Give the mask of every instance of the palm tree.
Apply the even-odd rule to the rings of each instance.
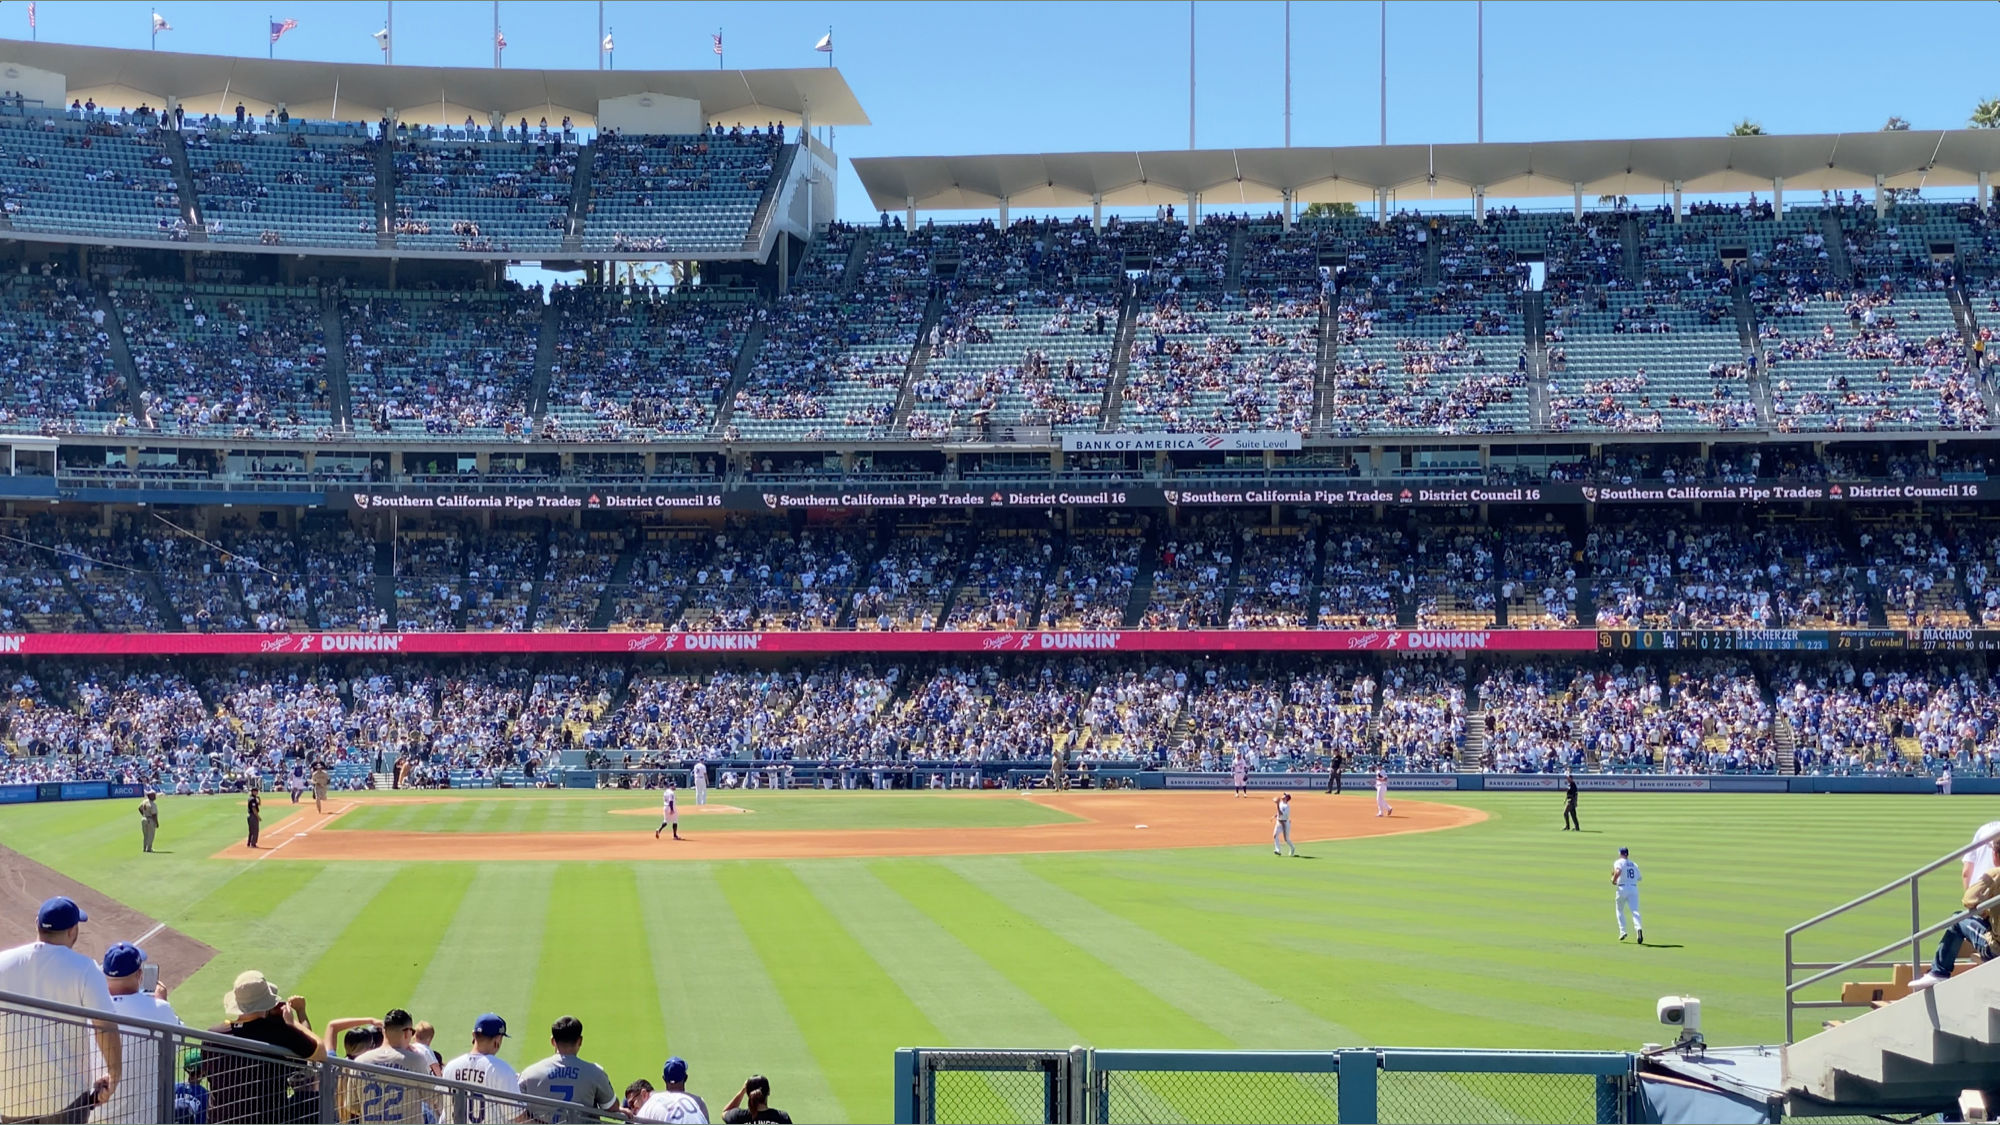
[[[2000,98],[1989,98],[1977,103],[1968,122],[1969,127],[1983,129],[2000,128]]]
[[[1733,126],[1728,135],[1734,137],[1765,135],[1761,124],[1750,119],[1746,118]]]
[[[1340,217],[1355,217],[1359,214],[1358,209],[1353,202],[1314,202],[1307,206],[1302,217],[1309,220],[1314,219]]]
[[[1900,116],[1890,116],[1882,127],[1882,131],[1909,131],[1911,126],[1907,119]]]

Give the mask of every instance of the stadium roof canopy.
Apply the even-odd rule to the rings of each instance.
[[[1976,185],[1982,173],[2000,173],[2000,129],[1705,138],[1009,155],[857,158],[852,161],[876,209],[903,210],[912,198],[919,210],[992,209],[1004,199],[1012,207],[1126,206],[1184,202],[1193,192],[1209,207],[1280,203],[1287,189],[1301,202],[1369,202],[1378,188],[1391,189],[1405,205],[1415,196],[1468,200],[1480,186],[1489,199],[1570,197],[1579,187],[1588,201],[1602,195],[1639,195],[1671,190],[1677,180],[1687,194],[1769,192],[1780,177],[1788,190],[1871,189],[1878,180],[1892,188]]]
[[[94,100],[101,106],[134,108],[143,102],[161,107],[176,98],[192,113],[231,113],[239,101],[258,115],[282,102],[296,119],[375,121],[391,106],[409,124],[458,125],[469,115],[483,122],[495,110],[511,119],[568,116],[583,124],[594,123],[600,101],[648,92],[699,101],[707,120],[724,124],[778,121],[794,125],[808,109],[814,124],[867,125],[869,120],[837,67],[760,70],[552,70],[409,66],[260,59],[0,39],[0,74],[10,64],[62,75],[69,100]]]

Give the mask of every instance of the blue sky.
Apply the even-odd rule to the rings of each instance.
[[[1780,133],[1875,130],[1893,113],[1921,128],[1960,127],[1977,100],[2000,93],[2000,82],[1961,46],[2000,35],[2000,3],[1565,3],[1497,1],[1486,5],[1486,140],[1512,141],[1719,134],[1744,116]],[[681,2],[677,0],[614,0],[604,6],[617,37],[619,69],[714,67],[709,35],[721,29],[731,68],[823,65],[811,45],[833,25],[839,66],[875,124],[839,131],[835,147],[844,156],[1179,148],[1187,145],[1188,3],[1045,3]],[[173,24],[160,49],[263,56],[267,15],[300,21],[279,46],[280,58],[378,61],[372,33],[383,24],[384,2],[41,0],[38,31],[44,40],[144,49],[154,7]],[[1283,3],[1274,0],[1196,3],[1197,141],[1204,148],[1283,143]],[[1378,140],[1378,4],[1332,0],[1292,4],[1294,145],[1367,144]],[[1475,140],[1475,4],[1461,0],[1389,4],[1389,141],[1401,144]],[[401,0],[395,5],[398,65],[490,65],[491,0]],[[501,9],[509,67],[594,67],[597,6],[593,0],[504,0]],[[844,165],[840,209],[849,218],[873,217],[858,181]],[[0,1],[0,36],[27,37],[26,2]]]

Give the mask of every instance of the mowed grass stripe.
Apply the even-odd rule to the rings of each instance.
[[[1068,1026],[1076,1028],[1094,1047],[1134,1047],[1166,1039],[1192,1047],[1225,1047],[1233,1045],[1227,1036],[1192,1018],[1098,956],[1118,950],[1079,946],[1046,929],[1037,919],[1021,913],[951,867],[934,864],[883,864],[876,870],[882,881]]]
[[[334,944],[357,903],[366,902],[393,869],[387,865],[276,863],[226,864],[237,872],[232,880],[191,905],[174,925],[219,951],[207,966],[179,986],[174,1003],[182,1018],[191,1025],[210,1026],[223,1017],[220,998],[244,969],[259,969],[286,994],[302,993],[307,969]],[[344,981],[337,992],[318,994],[315,1018],[339,1004],[345,994]]]
[[[565,863],[554,868],[527,1025],[530,1042],[546,1043],[549,1025],[563,1014],[579,1018],[585,1026],[585,1057],[604,1066],[620,1090],[633,1076],[657,1075],[663,1058],[664,1026],[640,908],[635,864]]]
[[[1326,1049],[1355,1043],[1355,1031],[1335,1019],[1324,1018],[1296,999],[1302,978],[1285,974],[1266,988],[1241,972],[1243,958],[1228,950],[1197,950],[1172,937],[1187,929],[1185,914],[1165,906],[1141,922],[1104,908],[1100,899],[1121,889],[1095,882],[1082,890],[1064,882],[1057,864],[1045,868],[1034,860],[969,858],[949,862],[953,870],[1060,937],[1085,948],[1118,950],[1124,963],[1145,966],[1140,982],[1239,1046],[1278,1049]]]
[[[1026,1043],[1076,1044],[1080,1033],[1006,978],[994,965],[964,944],[885,882],[879,872],[889,867],[914,866],[913,879],[930,879],[936,864],[925,861],[830,860],[791,865],[829,913],[857,940],[950,1042],[996,1046]]]
[[[684,864],[667,871],[654,867],[640,869],[638,903],[666,1031],[662,1054],[675,1052],[692,1061],[696,1088],[710,1098],[712,1112],[719,1114],[728,1094],[749,1074],[765,1073],[774,1079],[774,1101],[802,1122],[838,1118],[840,1106],[798,1027],[756,954],[740,920],[716,882],[712,864]],[[753,924],[773,924],[760,916]]]
[[[717,882],[771,980],[829,1082],[845,1120],[886,1121],[891,1117],[891,1090],[884,1069],[897,1047],[945,1042],[936,1026],[897,988],[882,968],[818,901],[793,870],[780,865],[732,863],[717,868]]]
[[[440,1028],[436,1046],[449,1059],[469,1044],[471,1022],[489,1010],[508,1020],[513,1039],[503,1053],[519,1066],[542,1056],[546,1034],[529,1022],[530,1000],[543,952],[555,865],[547,863],[495,863],[478,865],[465,895],[407,1006],[421,1019],[429,1019]]]
[[[472,865],[412,865],[399,868],[385,881],[380,881],[382,866],[357,863],[356,868],[373,870],[378,881],[375,894],[358,893],[340,903],[351,919],[321,957],[308,967],[298,990],[308,996],[339,997],[339,1011],[316,1010],[318,1026],[337,1016],[380,1015],[391,1008],[408,1007],[419,983],[476,874]]]

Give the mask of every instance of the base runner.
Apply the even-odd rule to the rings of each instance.
[[[678,817],[676,799],[676,791],[670,781],[663,793],[662,822],[654,834],[657,841],[661,832],[671,828],[674,840],[681,840],[678,832]]]

